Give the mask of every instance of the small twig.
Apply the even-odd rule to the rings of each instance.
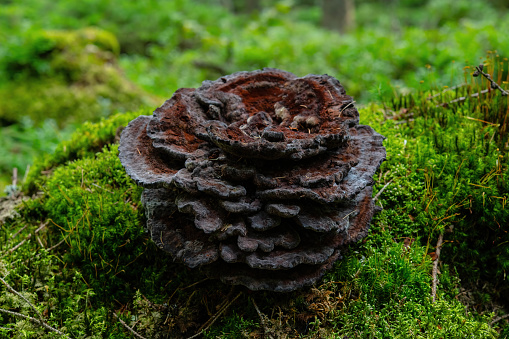
[[[431,294],[432,298],[432,302],[435,302],[437,286],[437,282],[438,266],[443,239],[444,232],[442,231],[439,236],[435,252],[437,257],[436,258],[433,264],[432,275],[432,290]]]
[[[15,166],[13,169],[12,185],[14,188],[17,187],[18,175],[18,170]]]
[[[13,239],[20,233],[29,226],[27,225],[24,226],[20,229],[13,235],[12,234],[11,239]]]
[[[455,90],[462,87],[468,86],[467,82],[462,84],[456,85],[445,89],[443,90],[439,93],[432,95],[428,96],[427,99],[427,100],[431,100],[433,99],[441,96],[446,92],[450,91]]]
[[[0,308],[0,311],[9,314],[27,319],[42,326],[67,338],[69,337],[57,329],[51,326],[45,322],[42,315],[32,303],[8,284],[2,277],[0,280],[7,288],[10,292],[16,295],[24,300],[34,311],[37,315],[39,319],[27,316],[20,313],[7,310]]]
[[[353,102],[350,102],[345,106],[343,108],[340,112],[339,114],[341,117],[341,115],[345,109],[354,104],[355,103],[357,102],[355,101],[351,101]]]
[[[480,65],[475,67],[475,70],[473,74],[474,77],[478,77],[479,75],[483,75],[489,82],[490,80],[490,85],[491,89],[496,89],[500,90],[503,96],[505,96],[509,95],[509,92],[501,88],[501,86],[491,78],[490,74],[483,72],[484,65],[480,63]],[[470,98],[481,96],[479,95],[487,93],[491,90],[490,89],[486,89],[476,93],[474,93],[468,96],[464,96],[453,100],[447,103],[442,103],[437,105],[437,107],[442,106],[446,106],[446,105],[458,102],[464,101],[470,97],[472,97]]]
[[[142,336],[135,331],[128,325],[119,317],[118,316],[114,311],[113,314],[122,325],[127,329],[136,337],[142,339],[146,339],[146,338]]]
[[[265,335],[270,332],[269,331],[267,328],[263,315],[255,302],[253,298],[250,298],[250,299],[254,306],[257,313],[258,314],[261,321],[262,327],[263,327],[264,335]]]
[[[480,92],[474,93],[469,96],[464,96],[453,100],[449,102],[437,104],[436,107],[446,106],[450,104],[458,102],[467,100],[469,97],[472,98],[477,97],[481,94],[485,94],[489,92],[489,89],[484,89],[486,90],[481,90]]]
[[[17,312],[7,310],[0,308],[0,312],[6,313],[17,317],[23,318],[42,326],[49,330],[53,332],[55,332],[62,336],[66,338],[70,338],[67,335],[55,328],[49,325],[43,321]]]
[[[505,314],[505,315],[497,317],[492,321],[491,320],[490,326],[492,326],[497,322],[501,320],[505,319],[509,317],[509,314]]]
[[[413,122],[415,120],[413,119],[409,119],[407,120],[403,120],[395,122],[395,125],[399,125],[404,124],[409,122]]]
[[[196,285],[206,281],[210,279],[208,278],[204,278],[206,279],[201,280],[190,285],[180,289],[182,291],[190,288]]]
[[[223,307],[208,321],[200,328],[196,334],[192,336],[187,338],[188,339],[193,339],[199,336],[211,327],[224,312],[225,311],[242,295],[242,292],[239,292],[235,298],[234,298]]]
[[[92,183],[90,184],[105,191],[111,194],[115,194],[113,192],[102,187],[94,183]]]
[[[7,288],[10,292],[16,295],[24,300],[35,312],[42,321],[43,317],[42,314],[38,311],[36,307],[31,303],[22,295],[13,288],[2,278],[0,278],[0,282],[2,282]]]
[[[25,183],[30,169],[30,164],[28,164],[26,168],[25,173],[23,177],[22,182]]]
[[[38,236],[36,236],[36,240],[37,240],[41,247],[42,248],[44,249],[45,247],[41,240]]]
[[[494,126],[498,127],[501,124],[497,124],[482,120],[466,116],[463,118],[467,119],[480,122]]]
[[[41,223],[40,227],[36,229],[34,233],[38,233],[40,231],[44,228],[46,227],[47,223],[46,221],[45,223]]]
[[[377,202],[376,201],[384,190],[388,187],[389,183],[390,185],[394,179],[392,179],[383,186],[381,190],[377,193],[373,199],[373,202]]]
[[[47,249],[48,252],[52,250],[62,244],[65,240],[66,239],[62,239],[61,241],[51,247]]]
[[[27,234],[26,238],[12,248],[7,251],[3,253],[1,257],[5,257],[4,256],[13,252],[21,246],[29,239],[32,237],[32,233],[28,235]],[[47,223],[43,223],[40,227],[35,230],[34,234],[36,234],[45,227],[46,227]]]
[[[483,72],[483,68],[484,66],[483,64],[479,64],[481,65],[475,67],[476,70],[474,71],[473,76],[476,77],[480,75],[480,74],[484,76],[486,79],[490,81],[491,88],[500,90],[503,96],[508,96],[509,94],[509,92],[501,88],[500,85],[491,78],[490,74]]]

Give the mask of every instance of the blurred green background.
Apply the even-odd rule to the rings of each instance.
[[[331,75],[339,79],[358,104],[387,100],[397,93],[407,93],[415,90],[457,85],[464,82],[464,66],[477,64],[488,50],[496,50],[502,59],[509,54],[509,15],[507,2],[500,0],[389,0],[385,1],[363,0],[299,0],[265,1],[211,0],[194,1],[172,0],[127,1],[91,0],[78,1],[28,0],[0,0],[0,193],[11,190],[13,168],[17,168],[18,184],[22,181],[26,169],[37,154],[50,151],[84,121],[95,121],[115,112],[157,107],[179,87],[198,87],[202,81],[237,71],[273,67],[290,71],[300,76],[311,73]]]

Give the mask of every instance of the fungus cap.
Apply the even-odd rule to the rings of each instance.
[[[382,136],[368,126],[359,125],[359,113],[338,80],[326,75],[310,75],[301,77],[276,69],[264,69],[259,71],[234,73],[214,81],[205,81],[199,89],[180,89],[150,116],[141,116],[129,123],[122,133],[120,144],[120,159],[127,172],[136,183],[146,188],[142,197],[148,219],[147,225],[155,244],[189,267],[202,267],[211,275],[227,283],[244,285],[253,290],[291,291],[316,282],[340,257],[341,248],[366,236],[375,208],[372,198],[373,176],[386,156]]]

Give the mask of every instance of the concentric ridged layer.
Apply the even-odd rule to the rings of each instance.
[[[144,186],[143,200],[148,218],[148,227],[156,244],[190,267],[202,266],[213,276],[231,284],[242,284],[254,290],[290,291],[316,282],[339,257],[341,247],[366,235],[374,210],[372,199],[372,177],[386,156],[382,143],[383,137],[368,126],[358,125],[359,115],[340,83],[332,77],[311,75],[299,78],[290,73],[272,69],[237,73],[212,81],[206,81],[199,89],[180,89],[151,116],[141,116],[131,122],[122,133],[120,144],[120,158],[128,174],[140,185]]]

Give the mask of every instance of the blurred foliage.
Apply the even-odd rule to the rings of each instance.
[[[228,11],[227,1],[211,1],[191,2],[179,0],[167,1],[121,2],[91,0],[78,3],[63,1],[28,0],[10,3],[0,15],[0,25],[7,27],[5,33],[23,34],[27,29],[74,29],[95,26],[113,33],[119,40],[122,53],[121,64],[130,78],[150,92],[167,98],[179,87],[196,87],[201,81],[237,71],[269,67],[277,67],[302,75],[310,73],[327,73],[340,79],[357,101],[367,102],[373,99],[372,93],[379,87],[400,86],[400,90],[419,88],[421,79],[428,85],[452,85],[466,60],[473,61],[483,56],[485,50],[496,49],[503,55],[509,55],[507,35],[497,33],[508,30],[509,14],[484,1],[391,1],[382,4],[364,1],[358,3],[356,13],[357,30],[342,36],[319,28],[320,10],[295,1],[282,1],[266,3],[262,10],[247,14],[234,14]],[[432,80],[425,65],[431,65],[436,71]],[[234,0],[229,7],[236,8]],[[41,18],[41,11],[48,14]]]
[[[95,28],[85,28],[74,31],[27,30],[23,35],[8,36],[0,51],[0,99],[3,103],[0,109],[0,119],[8,123],[15,123],[22,117],[27,117],[38,123],[48,119],[55,119],[60,126],[70,123],[97,119],[118,110],[133,110],[148,102],[145,94],[125,79],[116,64],[119,48],[117,40],[111,33]]]
[[[27,117],[23,117],[20,123],[12,125],[2,128],[0,139],[2,141],[0,149],[0,192],[4,191],[4,187],[3,182],[10,184],[13,168],[17,168],[19,172],[17,180],[17,185],[21,184],[26,173],[25,169],[30,166],[26,161],[42,154],[51,154],[59,142],[69,137],[73,128],[69,127],[63,129],[59,129],[54,120],[46,120],[39,126],[34,125],[33,121]]]

